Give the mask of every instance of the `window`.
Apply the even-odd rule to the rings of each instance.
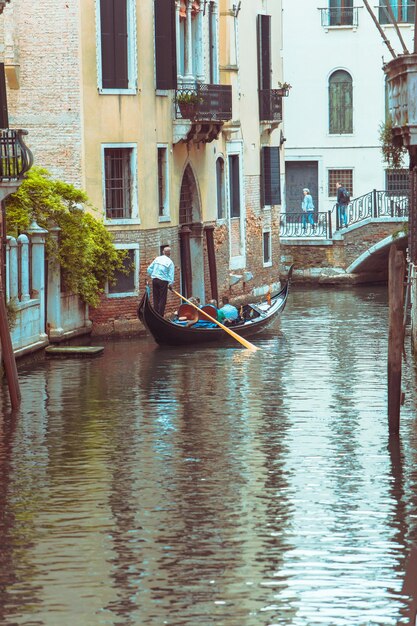
[[[208,52],[203,50],[203,21],[208,20],[208,15],[212,13],[206,10],[207,1],[201,0],[181,0],[177,3],[179,16],[179,31],[177,34],[177,68],[179,77],[191,82],[196,79],[203,80],[204,76],[204,56],[210,58]]]
[[[138,217],[136,202],[135,186],[136,164],[136,153],[134,147],[113,147],[103,146],[104,168],[104,178],[105,212],[106,219],[115,220],[128,220]]]
[[[230,212],[230,217],[240,217],[240,184],[239,161],[239,155],[229,155],[228,159],[229,171],[229,190]]]
[[[329,134],[351,134],[353,131],[353,98],[352,79],[349,73],[342,70],[337,70],[329,77]]]
[[[328,171],[328,197],[336,197],[337,195],[336,183],[339,182],[349,191],[351,198],[353,195],[353,169],[333,169]]]
[[[225,219],[225,199],[224,176],[224,161],[222,157],[219,157],[216,162],[216,171],[217,193],[217,219]]]
[[[415,9],[415,0],[380,0],[379,5],[379,22],[382,24],[390,24],[391,20],[387,8],[386,8],[389,1],[395,20],[399,23],[414,23]]]
[[[353,0],[329,0],[329,26],[353,25]]]
[[[156,72],[156,88],[162,90],[177,88],[176,46],[175,21],[175,3],[164,0],[155,0],[154,7],[155,31],[155,50]]]
[[[99,47],[100,73],[99,88],[101,92],[106,91],[111,93],[124,91],[135,92],[135,86],[135,22],[134,10],[135,3],[131,0],[100,0],[99,23],[99,30],[100,34]]]
[[[389,169],[385,171],[386,183],[385,190],[389,193],[393,195],[400,195],[398,196],[408,195],[409,191],[410,183],[409,178],[410,174],[408,169]]]
[[[124,265],[124,271],[115,271],[115,282],[108,285],[108,294],[112,296],[127,296],[136,294],[138,287],[138,269],[139,252],[137,244],[132,244],[132,247],[127,249],[121,244],[116,244],[116,248],[122,249],[126,249],[126,256],[123,263]]]
[[[168,151],[166,146],[158,146],[157,151],[158,165],[158,195],[159,217],[159,221],[169,220],[169,215],[168,186],[169,177],[168,174]]]
[[[268,266],[272,265],[272,260],[271,237],[271,231],[264,231],[263,234],[263,264],[264,266]]]
[[[280,152],[279,147],[262,147],[261,152],[261,198],[262,206],[268,206],[281,204],[280,175]]]

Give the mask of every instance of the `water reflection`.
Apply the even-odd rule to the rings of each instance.
[[[255,341],[263,349],[253,354],[238,347],[194,350],[161,349],[148,340],[106,343],[104,355],[97,360],[47,361],[20,372],[23,400],[21,410],[13,415],[3,393],[0,423],[0,623],[6,625],[89,626],[111,624],[127,626],[165,624],[195,626],[317,626],[405,624],[408,599],[400,594],[410,544],[416,541],[417,497],[417,434],[414,405],[415,373],[410,365],[404,379],[407,401],[402,413],[401,439],[387,440],[386,375],[387,318],[386,295],[383,289],[350,291],[295,291],[279,326]]]

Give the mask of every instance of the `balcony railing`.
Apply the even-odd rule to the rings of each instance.
[[[348,26],[357,27],[358,25],[358,7],[342,8],[334,7],[336,8],[320,8],[321,16],[321,26],[326,27]]]
[[[408,218],[409,212],[409,190],[405,189],[396,193],[374,190],[354,199],[346,206],[345,213],[347,226],[353,225],[368,219],[388,218],[401,219]],[[343,227],[337,206],[336,204],[334,208],[336,218],[335,221],[337,231]]]
[[[31,151],[25,144],[22,137],[28,133],[24,130],[4,129],[0,131],[0,182],[5,182],[18,180],[23,178],[25,174],[31,167],[33,163],[33,156]]]
[[[282,122],[282,97],[289,95],[287,89],[272,89],[270,90],[259,90],[259,117],[260,121],[278,122]]]
[[[175,97],[175,118],[206,122],[224,122],[232,119],[232,87],[228,85],[201,84],[187,86],[183,85],[182,88],[176,90]]]

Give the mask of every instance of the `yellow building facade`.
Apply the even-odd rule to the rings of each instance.
[[[98,310],[91,313],[95,326],[112,330],[110,320],[135,318],[137,295],[144,289],[147,267],[164,245],[170,244],[176,269],[175,285],[185,296],[199,296],[202,302],[225,295],[238,301],[259,296],[278,283],[279,251],[278,224],[283,176],[283,103],[287,91],[282,88],[281,37],[281,1],[257,0],[238,2],[223,0],[85,0],[59,5],[53,0],[39,0],[29,11],[24,0],[12,0],[0,18],[0,24],[8,86],[9,114],[11,125],[29,130],[28,144],[35,156],[35,165],[46,167],[55,176],[84,188],[95,211],[112,231],[116,247],[127,249],[132,263],[131,275],[119,275],[117,284],[109,287]],[[171,295],[167,305],[175,308],[178,304]]]

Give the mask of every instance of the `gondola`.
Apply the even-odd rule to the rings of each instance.
[[[185,323],[171,321],[159,315],[151,305],[149,287],[147,287],[139,304],[137,313],[140,320],[158,344],[170,346],[184,346],[207,343],[229,343],[234,340],[223,329],[209,322],[205,323],[202,315],[200,321],[192,325]],[[232,331],[245,338],[252,336],[268,328],[283,311],[287,302],[293,267],[290,267],[284,288],[263,302],[244,305],[240,311],[241,320],[229,327]]]

